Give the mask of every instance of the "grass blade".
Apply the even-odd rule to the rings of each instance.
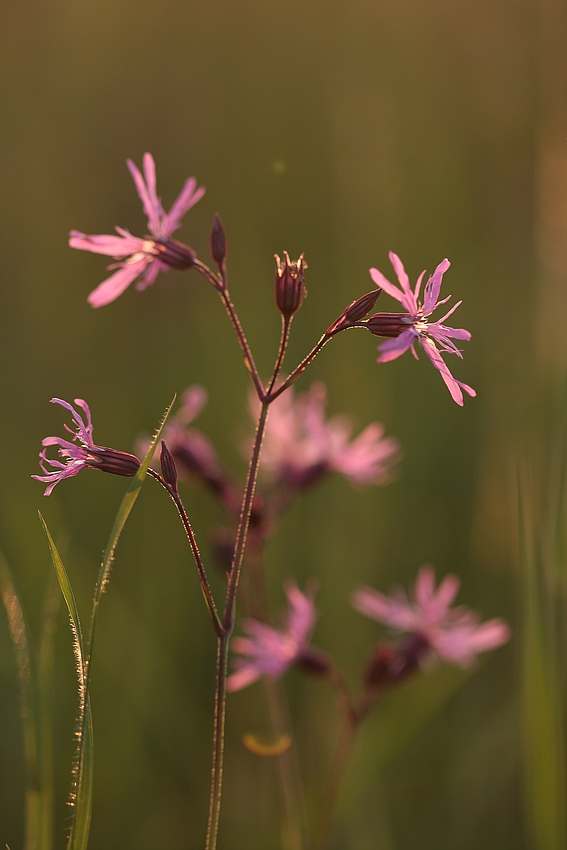
[[[108,583],[116,548],[121,534],[145,480],[147,471],[169,415],[176,399],[175,395],[171,403],[166,410],[150,444],[149,448],[133,481],[122,501],[112,528],[98,576],[93,603],[90,643],[92,643],[97,608],[103,593]]]
[[[40,786],[38,772],[38,749],[36,713],[33,702],[31,665],[24,614],[16,591],[10,569],[4,558],[0,553],[0,594],[7,614],[10,637],[14,648],[20,703],[20,714],[23,725],[24,756],[26,771],[25,812],[25,831],[24,846],[25,850],[42,847],[37,842],[41,821]]]
[[[551,440],[552,449],[541,465],[541,478],[525,475],[519,485],[519,519],[523,622],[522,635],[522,711],[526,790],[531,832],[536,850],[563,850],[567,845],[567,827],[565,745],[564,721],[565,703],[563,676],[560,660],[567,635],[561,609],[564,604],[564,545],[565,469],[564,430],[563,426],[559,431],[559,439]]]
[[[73,813],[68,842],[68,850],[86,850],[88,841],[92,807],[93,779],[93,746],[91,710],[87,691],[86,662],[83,637],[79,616],[73,591],[61,558],[42,515],[39,514],[47,539],[52,559],[63,596],[68,610],[73,638],[73,646],[78,684],[79,705],[76,734],[76,747],[73,764],[70,802],[73,808]]]
[[[52,850],[54,835],[53,831],[54,779],[53,773],[54,661],[56,620],[60,604],[60,595],[58,583],[55,576],[51,573],[44,603],[37,675],[37,700],[38,772],[40,793],[38,817],[38,833],[36,847],[40,850]]]

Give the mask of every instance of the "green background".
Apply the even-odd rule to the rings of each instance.
[[[375,265],[390,276],[388,250],[400,253],[412,278],[450,258],[444,291],[463,301],[454,323],[473,332],[462,361],[451,360],[455,375],[478,389],[460,410],[425,357],[376,366],[375,340],[366,333],[341,335],[326,349],[297,388],[322,378],[328,385],[330,412],[351,411],[359,427],[379,418],[404,447],[400,476],[391,486],[356,491],[337,477],[301,499],[287,515],[267,552],[273,604],[283,606],[282,580],[321,578],[315,644],[333,653],[355,682],[379,629],[349,608],[349,592],[360,581],[388,590],[395,582],[410,583],[423,561],[463,578],[460,600],[490,616],[506,615],[516,632],[513,641],[468,672],[440,666],[393,692],[366,722],[345,787],[331,847],[364,850],[531,848],[523,801],[523,761],[519,714],[518,578],[514,516],[516,468],[526,454],[542,386],[552,388],[565,360],[567,174],[563,6],[547,0],[373,0],[185,0],[4,0],[0,17],[2,123],[0,173],[2,255],[0,384],[3,469],[0,502],[1,546],[13,570],[34,636],[51,564],[36,512],[41,509],[59,546],[85,619],[100,557],[126,484],[122,479],[88,472],[58,486],[48,501],[33,479],[42,436],[62,433],[62,411],[48,403],[51,396],[88,399],[99,443],[130,451],[138,435],[152,431],[173,394],[196,382],[208,387],[211,401],[198,422],[236,471],[245,474],[238,447],[248,428],[248,376],[216,294],[199,276],[171,271],[143,294],[131,288],[116,303],[93,312],[85,298],[104,277],[104,259],[67,248],[68,230],[107,234],[116,223],[142,236],[147,225],[124,160],[154,153],[160,194],[167,208],[191,173],[208,189],[177,234],[207,260],[209,227],[217,210],[227,227],[231,292],[263,375],[268,373],[277,348],[280,320],[273,304],[273,253],[306,254],[309,296],[294,325],[288,365],[299,360],[348,302],[372,288],[367,269]],[[121,541],[109,591],[103,600],[93,669],[96,781],[91,847],[106,850],[171,850],[202,846],[206,819],[214,674],[214,641],[181,528],[164,493],[148,481]],[[229,698],[226,777],[220,848],[278,847],[274,766],[243,748],[241,734],[262,729],[259,686]],[[0,844],[22,846],[24,772],[13,655],[4,616],[0,618]],[[312,814],[315,810],[339,724],[333,698],[325,684],[291,672],[286,680]],[[76,697],[70,636],[61,610],[57,640],[56,701],[56,848],[63,847],[68,811],[65,805]],[[187,489],[186,504],[206,555],[208,535],[222,515],[206,494]],[[215,593],[222,595],[223,576],[214,576]]]

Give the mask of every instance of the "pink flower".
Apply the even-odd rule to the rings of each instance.
[[[44,494],[48,496],[59,481],[76,475],[84,468],[92,468],[128,477],[135,476],[140,466],[140,460],[133,455],[113,449],[95,445],[93,439],[93,429],[89,405],[83,399],[75,399],[75,404],[82,409],[85,419],[70,403],[54,397],[51,402],[61,405],[72,413],[72,418],[76,431],[72,442],[62,438],[53,436],[44,438],[42,442],[44,449],[40,454],[40,466],[45,474],[31,476],[35,479],[48,484]],[[54,445],[59,446],[58,452],[63,461],[48,459],[45,448]],[[65,425],[66,430],[73,434],[72,429]]]
[[[316,621],[316,613],[313,601],[313,593],[302,593],[295,583],[290,583],[284,588],[290,604],[286,625],[283,631],[253,619],[247,619],[243,627],[250,637],[236,637],[233,642],[233,648],[237,653],[247,657],[235,660],[236,671],[228,677],[227,685],[228,691],[237,691],[251,684],[263,675],[276,680],[288,669],[302,659],[303,654],[308,652],[308,643]]]
[[[300,488],[312,483],[328,471],[336,471],[346,476],[351,482],[359,484],[384,484],[390,480],[391,467],[401,458],[398,442],[392,437],[384,438],[384,427],[378,422],[371,423],[354,439],[350,439],[352,427],[348,417],[340,415],[325,419],[326,389],[323,383],[314,383],[308,392],[294,397],[293,389],[288,390],[276,399],[271,406],[261,458],[261,468],[273,478],[293,487]]]
[[[107,304],[119,297],[136,278],[140,278],[136,288],[143,289],[153,284],[159,272],[165,272],[170,267],[182,269],[191,267],[195,256],[188,247],[172,239],[171,235],[180,227],[181,220],[187,211],[199,201],[205,192],[204,188],[198,188],[195,178],[191,177],[185,183],[181,192],[168,213],[164,211],[161,201],[156,192],[156,176],[154,158],[146,152],[143,159],[144,178],[132,160],[126,161],[142,202],[144,211],[148,219],[149,236],[144,239],[133,236],[126,230],[116,226],[117,235],[86,235],[78,231],[71,231],[69,243],[71,247],[111,256],[120,262],[108,267],[120,269],[102,283],[89,295],[88,300],[92,307],[99,307]]]
[[[368,328],[377,335],[395,336],[378,347],[381,352],[377,362],[385,362],[395,359],[410,348],[416,359],[415,342],[419,341],[430,360],[439,371],[451,394],[454,401],[461,406],[463,405],[463,390],[473,397],[477,394],[471,387],[455,379],[443,359],[441,352],[454,354],[462,358],[461,353],[451,339],[470,340],[471,334],[463,329],[454,329],[443,324],[462,302],[458,302],[439,320],[435,322],[428,321],[430,315],[440,306],[448,301],[450,297],[438,301],[443,275],[450,265],[447,259],[442,261],[425,285],[423,302],[418,300],[425,271],[420,274],[413,291],[401,260],[395,253],[390,252],[389,256],[399,281],[401,291],[393,284],[376,268],[370,269],[370,274],[375,284],[401,303],[408,315],[392,314],[377,314],[368,321]],[[397,319],[397,330],[395,334],[390,326]],[[380,333],[380,322],[384,323],[387,332]]]
[[[477,653],[487,651],[505,643],[510,638],[510,629],[504,620],[497,618],[481,623],[476,613],[464,607],[450,609],[461,583],[456,575],[447,575],[436,590],[434,569],[424,565],[419,571],[411,602],[401,588],[394,596],[388,597],[369,587],[363,587],[355,591],[352,599],[354,607],[363,614],[402,632],[408,632],[420,639],[417,644],[421,651],[432,652],[444,660],[465,667],[473,662]]]

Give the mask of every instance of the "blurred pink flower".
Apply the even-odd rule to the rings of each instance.
[[[464,607],[450,608],[461,584],[456,575],[447,575],[435,590],[435,572],[430,566],[423,566],[419,571],[411,602],[401,589],[393,596],[386,596],[369,587],[363,587],[355,591],[352,598],[353,606],[361,613],[402,632],[408,632],[420,638],[420,651],[433,652],[444,660],[465,667],[474,662],[476,654],[495,648],[507,642],[510,636],[509,626],[503,619],[497,618],[481,623],[478,614]]]
[[[93,429],[89,405],[83,399],[74,399],[75,404],[83,411],[85,419],[70,403],[54,397],[51,402],[62,406],[72,413],[72,420],[76,430],[72,442],[62,438],[53,436],[44,438],[42,442],[44,449],[40,454],[40,465],[45,475],[32,475],[34,479],[48,484],[44,495],[49,496],[56,484],[63,479],[77,475],[84,468],[92,468],[128,477],[135,476],[140,466],[140,460],[133,455],[110,448],[95,445],[93,441]],[[59,446],[58,452],[63,461],[48,459],[45,448],[54,445]],[[65,425],[66,430],[72,434],[72,429]],[[50,471],[49,466],[53,467]]]
[[[392,467],[400,458],[399,444],[393,437],[384,438],[384,427],[378,422],[371,423],[356,437],[350,441],[352,426],[348,417],[339,415],[325,419],[326,391],[324,384],[318,382],[313,384],[308,392],[295,397],[292,389],[287,390],[271,405],[261,458],[261,468],[271,477],[282,481],[289,486],[300,488],[311,483],[328,471],[338,471],[355,484],[385,484],[390,480]]]
[[[236,671],[228,677],[227,685],[228,691],[237,691],[251,684],[262,676],[276,679],[283,675],[285,671],[302,659],[303,654],[307,652],[310,637],[316,621],[316,613],[313,601],[313,593],[302,593],[295,583],[290,582],[285,588],[289,603],[289,611],[285,628],[280,630],[250,618],[244,621],[244,628],[250,637],[236,637],[232,644],[234,651],[247,658],[235,659]]]
[[[385,362],[395,359],[410,348],[416,359],[415,342],[419,341],[430,360],[439,371],[451,394],[454,401],[461,406],[463,405],[463,390],[472,397],[476,396],[475,390],[454,378],[443,359],[441,352],[456,354],[462,358],[461,353],[451,339],[470,340],[471,334],[463,329],[454,329],[443,324],[462,302],[458,302],[438,322],[429,322],[428,317],[440,306],[448,301],[451,296],[438,301],[443,275],[450,265],[447,259],[441,262],[425,285],[423,303],[418,299],[425,271],[420,274],[413,291],[401,260],[395,253],[390,252],[389,257],[397,276],[401,290],[393,284],[376,268],[370,268],[370,274],[375,284],[401,303],[407,312],[407,316],[396,314],[377,314],[375,324],[377,329],[372,331],[377,335],[392,336],[391,332],[380,334],[378,316],[386,323],[388,318],[398,320],[400,328],[396,336],[379,346],[380,355],[377,362]],[[372,318],[368,324],[372,330]]]
[[[126,230],[116,226],[117,235],[87,235],[75,230],[71,231],[69,243],[71,247],[111,256],[119,262],[108,267],[120,269],[100,284],[89,296],[88,300],[92,307],[99,307],[107,304],[119,297],[136,278],[140,278],[136,288],[143,289],[154,283],[158,273],[167,271],[169,267],[184,269],[193,265],[194,255],[192,250],[170,238],[179,227],[186,212],[199,201],[205,192],[204,188],[198,188],[195,178],[191,177],[185,183],[181,192],[168,213],[164,211],[161,201],[156,192],[156,175],[154,158],[146,152],[143,159],[144,178],[132,160],[126,160],[147,217],[150,236],[144,239],[133,236]]]

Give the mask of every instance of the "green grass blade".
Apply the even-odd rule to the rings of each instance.
[[[98,577],[93,604],[93,614],[91,624],[91,642],[92,638],[94,621],[96,615],[96,610],[108,582],[116,548],[123,529],[146,478],[146,474],[155,450],[161,436],[168,417],[177,397],[174,397],[164,414],[160,423],[153,437],[149,448],[139,469],[121,503],[107,544]]]
[[[522,643],[522,709],[526,788],[529,816],[535,849],[540,850],[563,850],[567,845],[566,810],[565,741],[563,726],[564,700],[558,650],[560,638],[556,613],[558,603],[557,592],[557,564],[552,556],[553,548],[542,536],[555,530],[548,528],[537,503],[534,504],[534,481],[520,488],[520,557],[523,582],[522,599],[523,616]]]
[[[7,614],[10,637],[14,648],[20,701],[20,714],[23,725],[24,756],[26,772],[25,813],[25,831],[24,846],[25,850],[39,849],[38,838],[41,822],[40,784],[38,780],[38,752],[36,711],[33,703],[31,666],[24,614],[16,591],[10,569],[4,558],[0,553],[0,594]]]
[[[79,708],[77,720],[76,749],[73,762],[72,781],[70,799],[73,810],[67,850],[86,850],[88,841],[92,807],[93,781],[93,743],[91,710],[87,690],[86,663],[83,638],[79,616],[73,591],[65,569],[57,549],[41,513],[40,518],[46,535],[52,559],[63,596],[68,610],[73,638],[73,646],[78,684]]]
[[[52,850],[54,835],[53,831],[54,781],[53,767],[54,667],[54,660],[56,620],[59,609],[61,596],[55,575],[51,574],[44,603],[37,675],[37,695],[38,773],[40,790],[37,845],[38,850]]]

